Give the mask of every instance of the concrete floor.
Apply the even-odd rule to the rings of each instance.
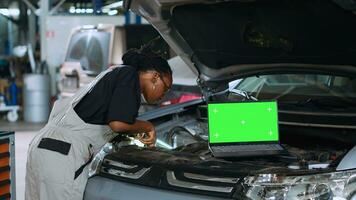
[[[37,131],[41,129],[45,124],[34,124],[21,122],[15,123],[9,123],[5,121],[0,121],[0,130],[5,131],[15,131],[15,145],[16,179],[16,200],[24,200],[25,182],[25,174],[26,168],[27,152],[28,146],[33,137],[36,135]]]

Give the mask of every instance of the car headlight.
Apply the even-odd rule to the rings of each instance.
[[[89,177],[91,177],[99,173],[100,169],[100,168],[105,157],[106,156],[111,153],[116,152],[119,147],[124,146],[130,145],[134,145],[142,147],[144,146],[144,144],[138,140],[132,137],[126,137],[125,140],[123,140],[116,144],[110,143],[105,144],[101,149],[93,158],[89,166]]]
[[[346,171],[313,175],[299,176],[282,176],[271,174],[264,174],[252,177],[245,178],[246,191],[245,192],[246,197],[255,200],[282,200],[286,199],[297,200],[329,200],[333,199],[338,200],[356,200],[356,169],[351,171]]]
[[[100,171],[100,167],[102,163],[105,156],[114,151],[114,145],[111,143],[106,143],[102,148],[94,157],[92,161],[89,166],[89,177],[93,176],[99,172]]]

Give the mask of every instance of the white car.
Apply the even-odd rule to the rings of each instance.
[[[94,79],[96,75],[112,66],[122,64],[122,56],[128,49],[135,48],[139,48],[146,43],[158,36],[158,34],[152,26],[148,25],[133,25],[117,26],[109,24],[100,24],[95,26],[91,25],[81,26],[73,29],[69,39],[65,61],[60,68],[60,79],[58,85],[61,97],[68,97],[73,95],[80,88],[87,85],[89,83]],[[162,47],[162,51],[168,51],[168,47],[165,43]]]

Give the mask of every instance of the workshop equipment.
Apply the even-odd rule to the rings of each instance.
[[[0,112],[7,112],[7,117],[8,121],[12,122],[16,122],[17,121],[19,116],[18,115],[18,111],[20,108],[19,106],[15,105],[6,105],[5,102],[5,98],[4,96],[0,94]]]
[[[15,170],[15,141],[14,132],[6,132],[0,131],[0,199],[8,199],[15,200],[16,198],[16,191]]]
[[[47,122],[50,111],[50,79],[49,75],[45,74],[26,74],[24,77],[24,88],[23,92],[24,96],[24,120],[27,122],[32,122],[36,123]]]

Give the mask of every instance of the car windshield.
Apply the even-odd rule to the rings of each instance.
[[[279,74],[277,75],[265,75],[249,77],[244,79],[237,84],[231,91],[229,98],[232,99],[240,98],[245,94],[255,100],[260,100],[275,99],[282,103],[289,103],[297,105],[317,105],[321,108],[330,108],[334,107],[345,108],[355,104],[356,94],[356,79],[352,77],[339,76],[315,74]]]

